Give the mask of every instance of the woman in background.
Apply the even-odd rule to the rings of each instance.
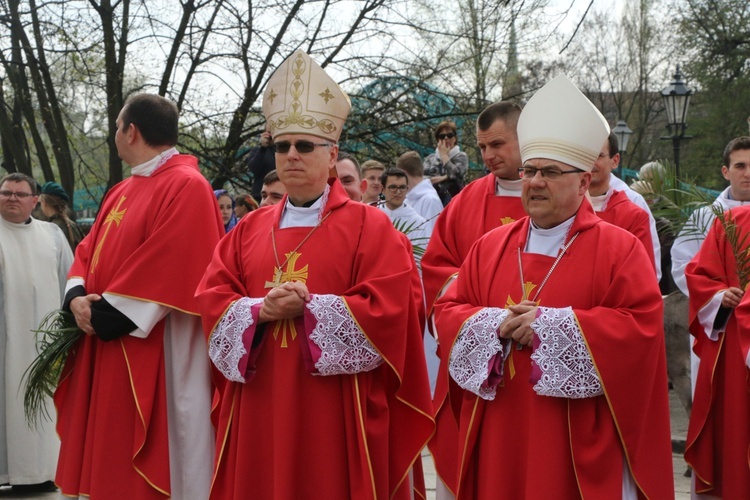
[[[80,226],[73,220],[73,214],[68,205],[70,199],[68,195],[58,183],[52,182],[47,182],[42,187],[40,197],[41,208],[47,220],[57,225],[61,229],[74,253],[78,244],[84,237],[84,233]]]

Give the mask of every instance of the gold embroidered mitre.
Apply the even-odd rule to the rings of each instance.
[[[285,134],[306,134],[320,137],[335,142],[339,139],[343,125],[351,108],[349,97],[338,85],[310,56],[301,50],[297,50],[279,66],[269,80],[264,94],[262,110],[273,138]]]

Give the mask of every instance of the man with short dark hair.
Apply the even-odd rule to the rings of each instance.
[[[516,221],[526,215],[521,202],[522,182],[517,171],[522,165],[516,130],[516,125],[522,109],[514,103],[502,101],[488,106],[477,118],[477,143],[489,174],[468,184],[448,205],[438,218],[427,250],[421,261],[428,319],[432,317],[435,302],[452,284],[464,259],[475,242],[492,229]],[[458,465],[455,461],[455,449],[458,437],[455,431],[455,422],[448,422],[453,416],[448,412],[444,412],[441,417],[444,421],[438,423],[438,431],[429,446],[436,460],[436,471],[442,482],[437,485],[439,489],[445,484],[449,490],[455,491],[455,475]],[[432,330],[438,342],[437,356],[442,359],[446,354],[441,351],[440,332],[433,326]],[[436,395],[446,392],[449,388],[440,386],[446,379],[438,379],[436,389]]]
[[[209,490],[213,449],[213,435],[210,418],[212,392],[209,361],[193,292],[224,229],[211,186],[199,172],[197,158],[177,153],[178,111],[174,103],[154,94],[139,94],[128,98],[118,118],[115,142],[120,158],[131,167],[132,176],[110,189],[90,233],[77,247],[75,261],[70,271],[63,308],[73,313],[77,324],[84,333],[67,359],[55,397],[61,446],[56,481],[64,495],[96,498],[181,499],[206,499]]]
[[[254,498],[386,498],[405,499],[425,493],[409,479],[409,472],[434,428],[421,339],[419,283],[408,242],[379,210],[351,200],[331,173],[338,155],[338,140],[350,108],[348,97],[308,54],[298,50],[283,62],[268,81],[262,107],[275,142],[277,171],[288,192],[284,203],[250,213],[219,245],[197,291],[213,364],[223,377],[217,408],[217,456],[210,498],[218,500]]]
[[[602,176],[593,176],[591,182],[595,184],[594,188],[595,192],[602,190],[596,185],[606,181],[609,188],[623,192],[628,199],[647,214],[651,243],[656,269],[657,280],[661,281],[662,277],[661,256],[661,247],[659,235],[657,230],[656,221],[647,202],[641,194],[630,187],[613,173],[619,164],[620,160],[618,139],[614,133],[611,133],[604,144],[600,153],[599,164],[608,166],[610,171],[607,180]]]
[[[738,498],[744,496],[750,484],[750,470],[746,459],[750,446],[750,437],[743,420],[750,406],[746,382],[749,365],[748,350],[742,340],[748,325],[747,293],[739,278],[737,257],[732,254],[736,249],[728,242],[725,229],[717,222],[713,209],[729,211],[740,234],[747,234],[750,196],[750,136],[741,136],[731,140],[723,150],[721,173],[730,184],[709,207],[703,207],[693,213],[672,247],[672,274],[677,285],[690,299],[688,323],[691,335],[691,379],[694,393],[684,457],[694,470],[694,493],[721,498]]]
[[[728,210],[747,205],[750,201],[750,137],[742,136],[732,139],[723,149],[721,174],[729,182],[729,186],[721,192],[712,205]],[[693,212],[685,225],[673,243],[671,251],[672,263],[672,275],[675,284],[682,293],[689,297],[689,291],[686,280],[685,272],[689,263],[699,251],[704,240],[715,219],[712,207],[703,207]],[[692,349],[693,339],[688,339],[691,346],[691,387],[695,390],[700,360]]]
[[[430,179],[424,176],[423,162],[419,154],[415,151],[408,151],[400,156],[397,160],[396,167],[401,169],[407,174],[410,188],[406,196],[406,202],[411,207],[426,220],[425,229],[431,234],[439,216],[443,209],[442,203]]]
[[[28,426],[24,413],[22,379],[27,368],[38,355],[33,329],[37,329],[45,316],[59,307],[65,285],[65,278],[74,257],[63,233],[55,224],[34,219],[31,214],[37,202],[36,181],[21,173],[12,173],[0,179],[0,296],[3,302],[0,311],[0,428],[0,484],[12,484],[15,493],[22,491],[55,491],[54,478],[59,442],[53,423],[41,417],[36,427]],[[47,411],[53,413],[52,401],[48,401]]]
[[[655,270],[660,269],[660,262],[656,260],[655,253],[659,248],[659,242],[654,243],[651,237],[649,216],[650,212],[637,206],[627,197],[626,193],[611,186],[610,181],[612,171],[619,164],[619,153],[617,149],[617,139],[614,133],[610,132],[608,139],[602,147],[591,173],[591,183],[588,190],[593,208],[599,217],[608,222],[626,230],[641,240],[647,252],[652,258]]]
[[[286,193],[286,189],[284,185],[280,180],[278,174],[275,169],[267,173],[263,181],[263,185],[261,191],[261,198],[260,207],[263,207],[280,203]]]
[[[362,201],[362,197],[368,184],[361,178],[361,173],[359,164],[355,156],[347,152],[339,151],[336,164],[337,175],[343,187],[350,199],[354,201]]]
[[[461,267],[456,281],[436,305],[436,322],[444,352],[439,379],[452,379],[451,393],[436,394],[435,405],[440,413],[455,411],[459,421],[458,476],[454,493],[460,498],[518,498],[672,498],[674,493],[661,296],[645,248],[635,236],[598,218],[586,198],[593,166],[609,128],[600,111],[562,74],[546,84],[529,101],[519,119],[517,129],[522,161],[522,201],[528,217],[489,232],[473,246]]]
[[[395,227],[406,234],[413,245],[417,245],[424,249],[429,241],[430,234],[425,227],[426,220],[413,209],[405,203],[406,196],[409,190],[409,182],[407,174],[403,170],[396,168],[390,168],[381,175],[381,182],[385,199],[378,207],[389,216]],[[418,254],[416,259],[417,263],[421,260]]]

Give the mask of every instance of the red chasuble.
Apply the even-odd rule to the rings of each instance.
[[[421,263],[428,316],[432,314],[434,303],[450,278],[454,276],[474,243],[486,233],[502,225],[507,224],[526,216],[519,196],[496,196],[496,176],[489,174],[466,186],[447,206],[438,217],[433,233]],[[435,460],[436,470],[441,479],[451,491],[455,491],[456,447],[456,424],[450,413],[438,414],[436,433],[429,446]],[[435,401],[444,401],[448,390],[447,381],[438,379],[435,390]],[[441,342],[439,342],[437,354],[442,358]]]
[[[567,236],[579,235],[556,266],[538,298],[536,292],[556,259],[540,254],[522,253],[525,292],[544,307],[560,308],[571,307],[603,387],[604,395],[580,399],[541,396],[534,393],[531,377],[531,349],[513,346],[505,366],[505,374],[494,400],[488,401],[464,390],[457,395],[451,385],[453,408],[459,423],[458,498],[621,498],[624,460],[642,496],[650,498],[673,498],[673,486],[665,353],[662,325],[662,301],[657,284],[650,275],[649,257],[636,237],[597,218],[588,202],[584,201]],[[459,271],[457,282],[436,305],[437,326],[444,346],[451,349],[464,322],[485,307],[502,307],[522,301],[518,251],[525,247],[530,221],[526,218],[495,230],[478,241]],[[441,363],[439,378],[448,379],[447,363]],[[440,412],[451,411],[451,404],[442,404]]]
[[[67,360],[54,400],[58,411],[57,430],[62,442],[55,482],[65,495],[112,499],[157,499],[170,497],[170,483],[163,337],[165,324],[162,319],[145,339],[125,336],[110,342],[99,341],[96,336],[84,336]],[[132,176],[111,189],[103,202],[97,219],[89,235],[78,245],[69,277],[83,277],[87,293],[110,293],[156,303],[190,314],[198,314],[193,293],[223,231],[223,225],[210,186],[197,169],[197,159],[187,155],[175,155],[148,177]]]
[[[749,372],[746,361],[750,345],[750,294],[746,293],[738,306],[729,316],[725,327],[716,340],[709,339],[697,317],[698,312],[719,292],[729,287],[740,287],[735,257],[718,220],[709,232],[699,252],[686,268],[686,277],[690,295],[690,332],[697,339],[693,349],[700,358],[700,362],[686,444],[685,459],[693,467],[696,492],[723,498],[746,498],[750,493],[750,387],[748,381]],[[750,232],[750,206],[731,209],[735,223],[741,228],[741,234],[746,235]]]
[[[282,280],[304,281],[311,294],[329,294],[342,297],[355,322],[385,361],[373,370],[349,375],[314,376],[306,368],[302,344],[310,334],[303,320],[272,322],[258,327],[265,337],[254,362],[254,375],[244,383],[227,381],[223,387],[218,410],[216,468],[210,497],[219,500],[255,498],[293,499],[310,498],[342,499],[410,498],[408,474],[434,429],[419,317],[422,306],[414,292],[414,266],[408,243],[393,227],[388,217],[377,209],[349,200],[338,182],[333,180],[323,215],[330,214],[284,266]],[[206,332],[212,333],[232,304],[243,297],[263,298],[273,284],[276,266],[271,231],[273,225],[280,264],[311,231],[311,227],[278,228],[284,202],[249,213],[219,244],[198,290]]]
[[[430,314],[435,301],[448,280],[456,273],[474,243],[482,236],[491,230],[526,216],[519,196],[496,196],[496,177],[490,173],[466,186],[446,207],[438,218],[430,242],[421,262],[428,315]]]
[[[605,211],[596,213],[601,219],[625,230],[636,236],[643,244],[647,253],[651,258],[653,268],[655,269],[654,250],[650,228],[649,216],[647,212],[640,207],[636,205],[629,199],[624,191],[617,191],[615,190],[608,201]]]

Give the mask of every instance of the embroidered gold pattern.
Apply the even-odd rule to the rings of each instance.
[[[302,128],[311,130],[317,128],[326,134],[330,134],[337,129],[336,125],[329,119],[325,119],[317,120],[314,116],[307,114],[303,114],[304,108],[300,100],[303,96],[305,89],[305,84],[303,78],[306,68],[306,61],[299,53],[292,65],[292,71],[294,78],[291,83],[289,90],[292,100],[286,116],[282,116],[277,120],[269,120],[269,125],[271,132],[275,135],[275,130],[284,130],[292,125],[296,125]],[[330,93],[330,97],[320,94],[327,102],[334,96],[326,89]]]
[[[103,235],[98,243],[93,256],[90,273],[93,274],[100,258],[100,254],[104,243],[107,237],[113,222],[118,228],[121,223],[127,209],[126,208],[120,209],[122,203],[126,200],[126,196],[122,196],[115,207],[110,212],[105,219],[104,224],[106,227]]]
[[[308,264],[300,269],[295,269],[297,261],[302,254],[294,251],[284,255],[287,257],[286,266],[287,271],[283,271],[278,267],[274,267],[273,281],[265,281],[265,288],[272,288],[280,285],[286,282],[298,281],[304,284],[308,276]],[[293,319],[285,319],[275,323],[273,334],[274,340],[278,340],[280,330],[282,333],[281,347],[284,348],[288,347],[287,336],[287,331],[289,332],[292,340],[296,340],[297,334]]]

